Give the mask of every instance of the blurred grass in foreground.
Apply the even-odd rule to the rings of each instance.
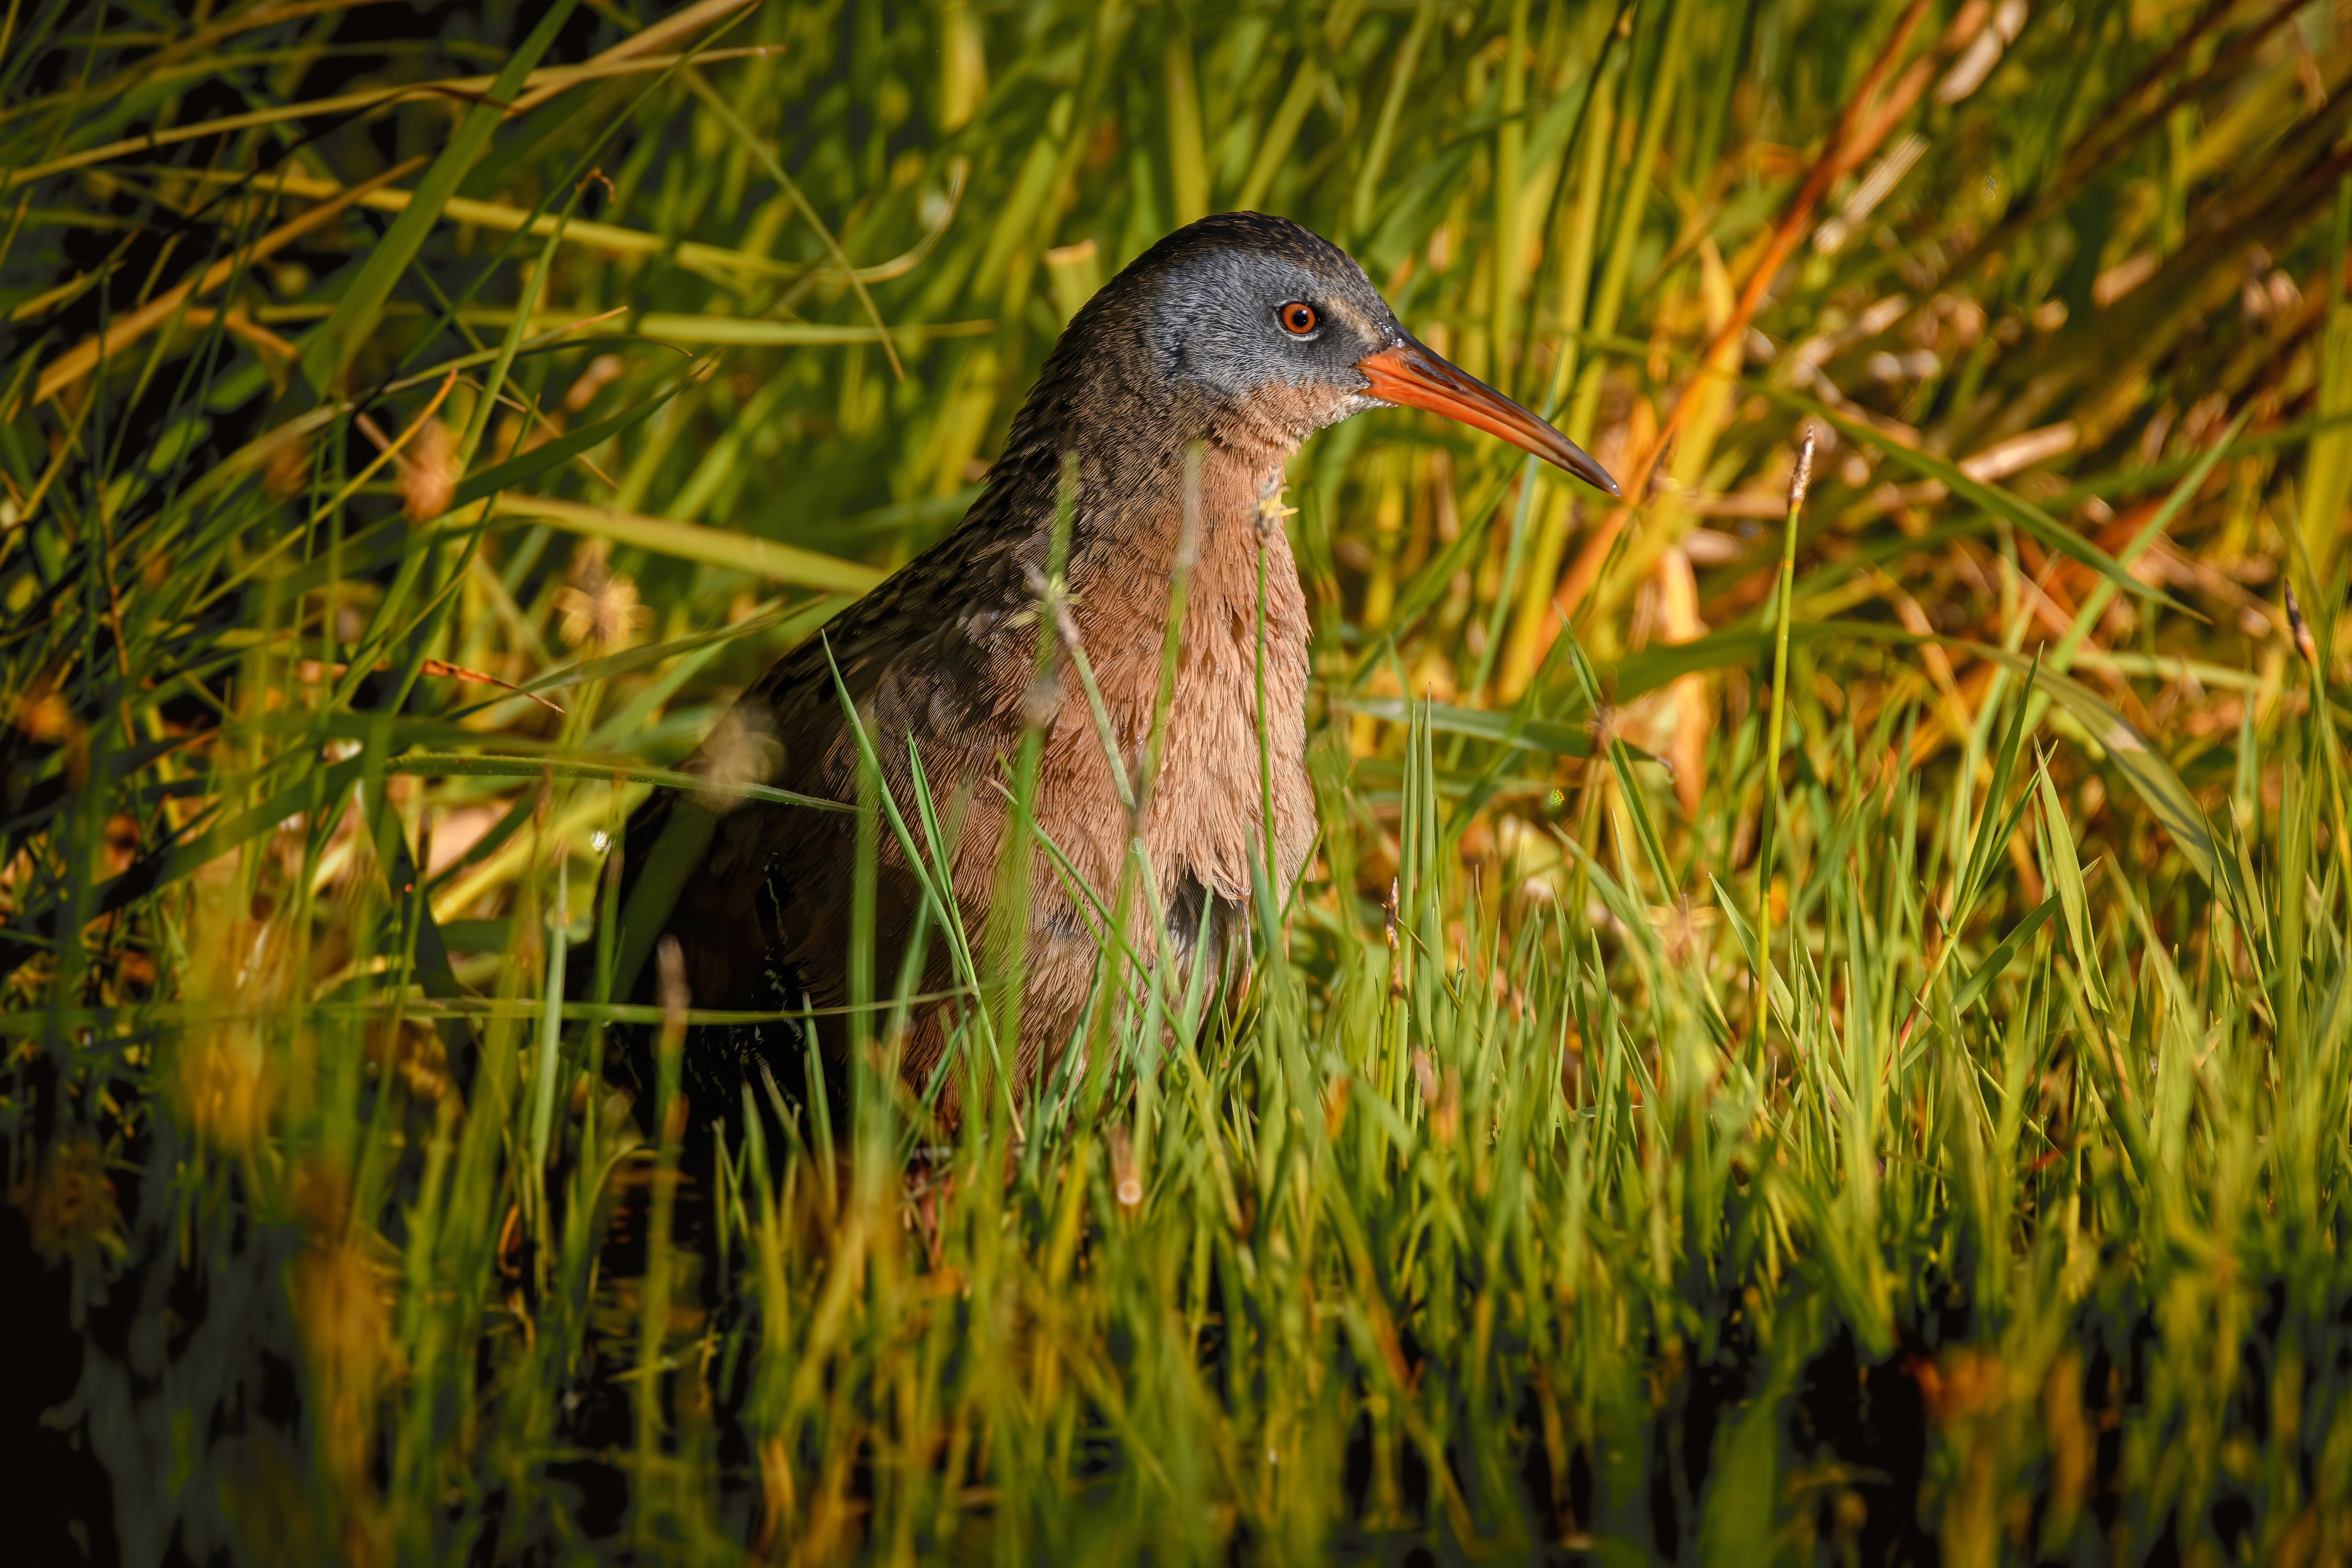
[[[0,26],[0,955],[12,1254],[50,1320],[11,1418],[51,1405],[26,1549],[127,1563],[726,1558],[1257,1561],[1587,1552],[1609,1561],[2346,1561],[2352,1553],[2352,1270],[2347,1268],[2346,628],[2352,19],[2341,4],[1805,4],[870,6],[270,6],[147,11],[19,4]],[[1166,228],[1230,205],[1289,213],[1356,253],[1418,334],[1557,419],[1643,500],[1601,512],[1498,444],[1392,412],[1318,437],[1295,465],[1297,547],[1318,616],[1314,724],[1325,838],[1304,887],[1265,902],[1250,1005],[1186,1049],[1129,1026],[1098,1084],[1054,1084],[1025,1129],[976,1124],[929,1187],[904,1180],[914,1127],[862,1057],[840,1151],[824,1114],[724,1105],[723,1160],[681,1182],[674,1103],[633,1109],[601,1087],[612,1010],[545,1008],[584,936],[608,835],[767,660],[956,519],[1062,319]],[[1764,756],[1788,473],[1804,421],[1822,447],[1793,562],[1783,755]]]

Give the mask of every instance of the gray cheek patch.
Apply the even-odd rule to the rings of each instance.
[[[1165,278],[1152,309],[1150,330],[1156,359],[1174,369],[1179,378],[1234,397],[1244,395],[1276,377],[1295,387],[1329,379],[1330,367],[1314,351],[1348,331],[1349,323],[1332,320],[1315,341],[1297,346],[1282,339],[1272,311],[1286,300],[1298,297],[1332,304],[1333,286],[1300,267],[1268,258],[1224,254],[1204,256]],[[1348,300],[1343,306],[1354,314],[1356,302]]]

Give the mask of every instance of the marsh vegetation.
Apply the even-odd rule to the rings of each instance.
[[[2352,1105],[2345,530],[2352,483],[2352,17],[2336,0],[1918,0],[1015,4],[110,5],[23,0],[0,18],[0,1100],[20,1379],[9,1418],[40,1453],[9,1528],[37,1561],[1637,1561],[2343,1563],[2352,1552]],[[887,1068],[904,990],[869,963],[851,981],[869,1037],[822,1106],[753,1084],[684,1128],[672,1016],[597,996],[599,871],[624,821],[769,661],[954,523],[1062,321],[1115,269],[1179,222],[1235,206],[1290,215],[1357,255],[1412,331],[1598,454],[1633,499],[1613,510],[1504,446],[1402,411],[1351,419],[1299,454],[1287,520],[1316,626],[1309,727],[1322,836],[1297,886],[1260,885],[1246,996],[1201,1026],[1114,963],[1101,1049],[1024,1103],[990,1097],[942,1152]],[[603,1070],[629,1029],[665,1068],[635,1102]],[[1801,515],[1788,486],[1806,431],[1819,451]]]

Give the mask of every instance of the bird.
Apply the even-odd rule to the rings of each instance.
[[[1279,505],[1287,460],[1311,435],[1345,418],[1397,405],[1428,410],[1500,437],[1613,497],[1617,484],[1592,458],[1528,410],[1454,366],[1407,331],[1359,265],[1335,244],[1281,216],[1234,210],[1180,226],[1137,257],[1073,314],[1045,362],[962,522],[767,668],[680,767],[702,787],[659,789],[630,817],[622,840],[614,994],[646,998],[661,943],[695,1008],[802,1013],[829,1075],[846,1057],[857,816],[863,753],[842,699],[855,708],[903,825],[940,868],[971,943],[995,917],[1013,771],[1026,732],[1038,734],[1033,820],[1092,895],[1074,894],[1043,847],[1033,849],[1025,907],[999,926],[1024,942],[1018,1039],[997,1043],[1016,1103],[1063,1059],[1093,993],[1102,938],[1089,913],[1113,905],[1134,840],[1145,849],[1122,920],[1132,952],[1215,964],[1202,984],[1222,984],[1245,925],[1254,866],[1268,860],[1285,889],[1299,878],[1317,830],[1306,761],[1309,622]],[[898,1072],[950,1134],[962,1119],[961,1076],[939,1070],[974,1004],[956,991],[950,945],[933,921],[922,948],[919,1010],[899,1043]],[[682,1053],[688,1103],[723,1112],[762,1071],[801,1083],[812,1043],[792,1028],[697,1029]],[[872,973],[886,998],[916,931],[924,890],[894,828],[876,828]],[[1188,582],[1156,773],[1147,782],[1172,587],[1181,569]],[[946,844],[933,846],[917,798],[917,767]],[[1102,708],[1070,674],[1082,649]],[[805,798],[746,797],[743,784]]]

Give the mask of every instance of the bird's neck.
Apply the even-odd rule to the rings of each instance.
[[[1067,572],[1086,646],[1105,664],[1103,688],[1139,703],[1133,717],[1145,721],[1159,679],[1165,627],[1181,571],[1188,606],[1182,637],[1182,665],[1239,682],[1225,699],[1254,711],[1254,676],[1263,603],[1264,636],[1276,664],[1303,673],[1307,633],[1300,589],[1282,517],[1283,452],[1212,440],[1200,443],[1196,458],[1179,449],[1164,463],[1120,488],[1113,479],[1089,490],[1094,501],[1083,508]]]
[[[1101,438],[1081,445],[1082,532],[1087,542],[1129,552],[1160,574],[1171,570],[1184,542],[1189,514],[1200,550],[1238,542],[1225,537],[1238,527],[1254,535],[1262,513],[1278,497],[1296,439],[1226,410],[1204,411],[1179,406],[1156,418],[1150,414],[1101,429]]]
[[[1313,835],[1313,808],[1303,763],[1308,622],[1279,506],[1281,480],[1297,437],[1266,424],[1180,408],[1112,407],[1100,404],[1047,428],[1061,439],[1014,440],[1002,461],[1003,505],[1018,507],[1032,560],[1044,560],[1066,451],[1078,454],[1080,480],[1067,574],[1076,625],[1122,753],[1140,767],[1155,728],[1164,716],[1164,766],[1155,784],[1145,836],[1172,908],[1187,882],[1232,902],[1245,899],[1265,834],[1259,824],[1262,778],[1273,781],[1279,871],[1296,875]],[[1047,769],[1099,782],[1098,816],[1064,830],[1096,851],[1080,858],[1106,892],[1115,884],[1127,840],[1084,699],[1069,691]],[[1180,568],[1186,585],[1176,677],[1163,714],[1160,704],[1169,616]],[[1260,737],[1271,743],[1261,773]]]
[[[1254,549],[1263,526],[1280,533],[1278,502],[1285,478],[1284,452],[1243,448],[1210,439],[1190,453],[1180,449],[1144,472],[1108,473],[1093,488],[1096,502],[1084,511],[1085,543],[1113,567],[1122,554],[1136,567],[1165,578],[1188,552],[1194,566],[1206,555],[1246,544]]]
[[[1138,690],[1156,689],[1160,640],[1180,562],[1190,583],[1186,640],[1255,638],[1261,568],[1275,603],[1286,605],[1299,595],[1279,504],[1286,463],[1299,443],[1296,422],[1286,422],[1281,408],[1213,404],[1192,395],[1121,384],[1118,374],[1090,366],[1081,384],[1049,376],[1024,407],[998,465],[988,501],[1000,521],[1029,534],[1025,555],[1042,567],[1069,458],[1076,457],[1078,482],[1067,572],[1090,649],[1103,643],[1134,646]],[[1303,616],[1276,614],[1267,627],[1274,643],[1296,646],[1303,662],[1306,632]]]

